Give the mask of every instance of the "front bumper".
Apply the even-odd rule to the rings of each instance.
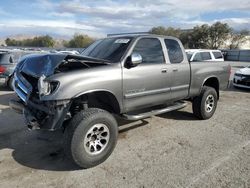
[[[234,86],[237,87],[241,88],[250,89],[250,86],[239,84],[233,83]]]
[[[40,129],[40,127],[37,120],[23,103],[19,100],[17,100],[11,99],[9,102],[9,106],[16,112],[20,114],[23,114],[24,116],[25,122],[29,129]]]
[[[243,75],[241,76],[234,76],[233,80],[233,84],[236,88],[237,87],[243,88],[250,89],[250,78]]]
[[[71,105],[71,100],[57,100],[45,101],[41,101],[34,90],[33,86],[36,87],[37,82],[28,77],[23,75],[20,72],[16,71],[14,75],[14,89],[19,98],[20,99],[14,99],[9,102],[10,107],[15,110],[15,111],[24,115],[25,122],[29,129],[39,129],[50,130],[52,131],[61,128],[63,123],[66,118],[67,120],[67,114]]]
[[[41,105],[36,104],[30,101],[28,101],[26,105],[22,100],[18,99],[13,99],[9,101],[9,106],[15,111],[20,114],[23,114],[25,123],[28,127],[28,128],[32,130],[36,129],[40,129],[53,131],[61,128],[63,123],[66,118],[67,120],[67,113],[69,110],[71,103],[72,102],[66,101],[53,101],[49,102],[49,106]]]

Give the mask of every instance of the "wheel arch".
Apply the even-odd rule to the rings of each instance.
[[[200,89],[200,93],[201,91],[204,86],[208,86],[214,88],[216,91],[218,99],[219,99],[219,93],[220,95],[219,90],[220,85],[219,87],[219,81],[218,77],[214,76],[213,76],[206,78],[203,82],[202,87]]]
[[[121,113],[121,105],[119,101],[114,93],[108,90],[100,89],[96,89],[98,90],[91,90],[80,93],[75,96],[73,100],[81,98],[84,98],[88,100],[90,107],[101,107],[98,105],[103,105],[104,108],[103,109],[108,111],[112,113],[119,114]],[[98,104],[97,105],[97,100],[100,103]]]

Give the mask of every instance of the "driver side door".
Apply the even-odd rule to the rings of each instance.
[[[123,89],[124,103],[125,111],[131,111],[141,109],[147,107],[156,105],[161,104],[169,98],[170,100],[170,89],[171,79],[170,75],[168,71],[169,66],[170,65],[166,64],[161,41],[157,38],[148,38],[140,38],[136,43],[132,52],[133,53],[139,53],[142,57],[142,63],[135,67],[128,68],[124,67],[123,70]]]

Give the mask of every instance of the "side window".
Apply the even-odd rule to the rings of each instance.
[[[155,38],[143,38],[138,41],[134,49],[133,48],[133,52],[139,53],[142,57],[143,62],[141,63],[150,64],[163,63],[164,61],[164,57],[161,44],[159,40]]]
[[[211,60],[211,57],[210,52],[201,52],[201,56],[202,60]]]
[[[219,59],[223,58],[223,55],[219,52],[212,52],[215,58],[215,59]]]
[[[164,40],[168,53],[169,59],[171,63],[181,63],[183,60],[183,53],[181,48],[179,44],[176,40],[170,39],[166,39]]]
[[[199,52],[197,52],[194,57],[193,60],[194,61],[202,61],[201,53]]]

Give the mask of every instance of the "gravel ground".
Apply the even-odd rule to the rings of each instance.
[[[64,156],[61,145],[61,132],[55,132],[27,131],[21,116],[13,112],[8,106],[8,101],[14,94],[3,87],[0,91],[0,187],[6,188],[11,187],[59,187],[131,187],[233,187],[237,188],[250,186],[250,92],[246,90],[231,89],[221,92],[221,96],[216,113],[211,119],[204,121],[197,120],[193,115],[190,104],[184,109],[139,121],[129,122],[119,120],[120,130],[118,143],[112,155],[102,165],[86,170],[79,169]],[[241,66],[234,66],[232,73]]]

